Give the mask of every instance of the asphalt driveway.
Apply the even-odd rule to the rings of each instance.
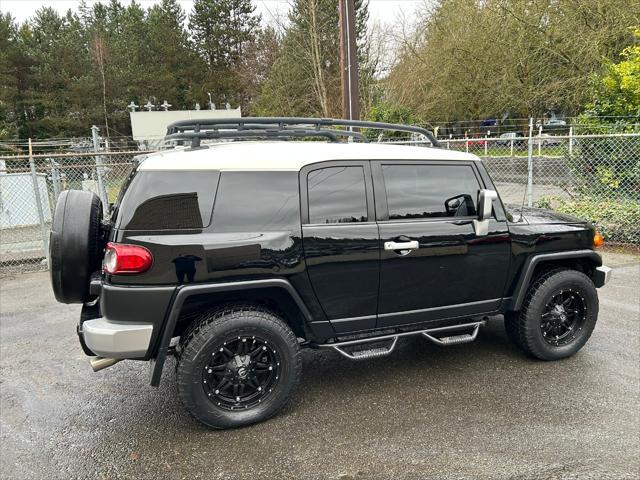
[[[330,351],[305,351],[302,386],[284,412],[268,422],[239,430],[218,432],[202,427],[185,413],[177,399],[173,359],[168,361],[159,390],[148,386],[148,365],[129,361],[93,374],[74,334],[79,308],[55,303],[45,272],[0,278],[0,478],[12,479],[45,478],[233,479],[326,478],[334,479],[423,478],[611,478],[640,478],[640,266],[636,258],[612,255],[610,263],[617,264],[611,284],[600,290],[601,312],[598,326],[586,347],[573,358],[550,364],[526,358],[508,343],[500,318],[492,320],[475,343],[442,348],[417,338],[403,340],[392,356],[356,364]]]

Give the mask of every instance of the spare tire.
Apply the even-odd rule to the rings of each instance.
[[[75,190],[66,190],[59,195],[56,206],[50,235],[49,250],[51,282],[56,299],[63,303],[84,303],[90,300],[89,287],[91,274],[100,268],[104,247],[102,237],[102,203],[98,196],[91,192]]]

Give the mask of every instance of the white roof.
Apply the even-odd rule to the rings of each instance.
[[[260,171],[289,170],[297,171],[306,165],[318,162],[333,160],[469,160],[476,161],[481,160],[476,156],[468,153],[444,149],[416,146],[369,143],[283,142],[279,141],[269,142],[257,142],[243,141],[211,144],[205,148],[192,150],[181,148],[162,151],[148,155],[139,165],[138,170],[252,170]]]

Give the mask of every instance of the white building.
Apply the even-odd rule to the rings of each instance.
[[[142,146],[146,146],[152,148],[162,144],[168,125],[176,121],[192,119],[231,118],[241,118],[241,110],[239,106],[237,109],[192,110],[154,111],[134,111],[130,112],[130,116],[132,128],[132,137]]]

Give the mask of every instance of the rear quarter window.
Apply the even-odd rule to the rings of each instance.
[[[289,230],[296,229],[300,224],[300,214],[298,176],[298,172],[282,171],[265,172],[261,171],[247,171],[243,172],[225,171],[221,174],[214,210],[212,226],[213,232],[251,232]]]
[[[220,175],[218,171],[140,171],[135,174],[123,195],[117,213],[116,225],[120,228],[128,230],[171,230],[198,229],[207,227],[210,223],[217,186]]]

